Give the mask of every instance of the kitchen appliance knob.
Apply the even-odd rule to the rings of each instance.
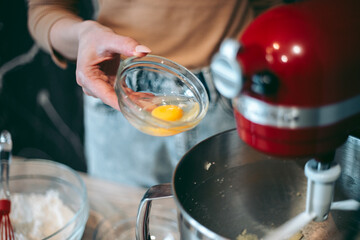
[[[272,73],[268,71],[262,71],[264,72],[259,72],[253,75],[252,78],[252,83],[251,87],[252,91],[253,91],[258,94],[268,96],[273,95],[277,92],[279,84],[279,82],[277,76]]]
[[[242,71],[240,66],[237,60],[237,54],[241,46],[239,42],[235,40],[231,39],[227,39],[222,42],[220,47],[219,52],[214,56],[210,66],[214,81],[215,86],[218,91],[224,96],[228,98],[233,98],[237,96],[240,92],[242,88],[243,84],[242,77]]]

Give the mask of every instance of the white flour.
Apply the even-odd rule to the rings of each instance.
[[[62,200],[59,197],[59,193],[54,190],[50,190],[44,194],[12,194],[11,201],[11,212],[10,214],[11,222],[15,232],[15,239],[20,240],[37,240],[42,239],[52,234],[64,226],[74,215],[73,211],[63,204]],[[64,237],[59,236],[58,239],[64,239]]]

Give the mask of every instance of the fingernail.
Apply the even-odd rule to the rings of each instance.
[[[135,52],[138,53],[150,53],[151,51],[149,48],[143,45],[139,45],[135,47]]]

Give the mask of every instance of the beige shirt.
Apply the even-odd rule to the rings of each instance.
[[[153,54],[162,56],[170,59],[190,69],[197,69],[208,65],[222,40],[227,37],[237,38],[242,31],[258,13],[270,7],[281,3],[281,0],[99,0],[98,22],[113,29],[118,34],[131,37],[140,43],[151,48]],[[29,0],[29,29],[36,42],[45,50],[51,54],[55,62],[60,66],[65,67],[67,62],[59,56],[54,55],[49,38],[49,31],[52,25],[61,18],[67,17],[76,18],[72,13],[76,13],[76,0]]]

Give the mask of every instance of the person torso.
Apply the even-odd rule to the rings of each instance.
[[[152,49],[152,54],[163,56],[181,64],[191,69],[196,69],[208,65],[212,56],[224,38],[237,38],[243,28],[254,18],[254,13],[248,0],[183,0],[179,1],[175,0],[99,0],[99,6],[98,21],[103,24],[113,29],[118,34],[131,37]]]

